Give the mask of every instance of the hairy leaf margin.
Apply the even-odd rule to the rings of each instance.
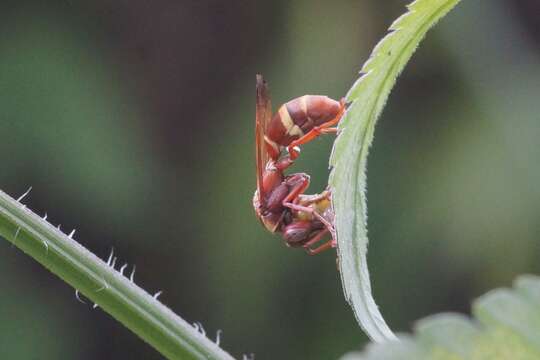
[[[361,327],[372,340],[378,342],[397,338],[386,323],[373,298],[367,264],[367,243],[366,170],[368,151],[373,139],[375,124],[400,73],[429,29],[450,11],[461,0],[417,0],[407,6],[408,12],[397,19],[390,27],[389,32],[375,47],[370,57],[360,71],[361,75],[348,92],[346,99],[350,104],[348,110],[338,126],[338,136],[335,142],[330,159],[331,172],[329,182],[332,191],[338,247],[339,266],[345,297],[351,306]]]

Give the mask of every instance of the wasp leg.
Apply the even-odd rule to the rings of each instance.
[[[336,242],[333,240],[329,240],[329,241],[318,247],[314,249],[308,248],[306,249],[309,255],[316,255],[329,249],[337,247],[336,246]]]
[[[303,247],[307,250],[313,245],[319,242],[323,239],[326,234],[329,234],[328,228],[327,230],[326,228],[322,230],[314,235],[303,244]]]
[[[341,99],[340,104],[341,104],[340,109],[337,115],[332,119],[318,126],[316,126],[311,130],[298,139],[293,141],[287,146],[287,150],[289,153],[292,160],[296,159],[299,155],[299,151],[294,148],[307,143],[308,143],[322,134],[336,133],[338,128],[332,127],[338,123],[342,117],[346,109],[345,99]]]
[[[323,193],[312,195],[303,195],[303,194],[298,196],[298,203],[304,206],[308,206],[314,203],[316,203],[324,199],[330,200],[331,196],[331,191],[327,189],[322,192]]]
[[[291,207],[286,204],[294,205],[292,202],[296,200],[299,195],[303,194],[309,185],[309,178],[304,174],[296,174],[297,178],[290,179],[289,181],[293,182],[294,181],[298,181],[297,183],[293,183],[292,188],[287,196],[283,199],[282,204],[286,207]]]
[[[320,129],[321,134],[329,134],[333,133],[333,134],[337,133],[337,127],[333,127],[331,128],[326,128]]]
[[[294,163],[294,160],[289,156],[285,156],[278,161],[274,163],[275,166],[278,170],[283,171],[285,170]]]
[[[329,233],[328,229],[325,229],[315,235],[304,244],[303,246],[306,251],[309,255],[315,255],[332,248],[336,247],[336,242],[334,239],[330,240],[319,246],[315,248],[311,248],[311,245],[318,243],[327,233]]]
[[[306,212],[311,214],[315,217],[333,234],[334,232],[334,228],[332,224],[321,215],[313,209],[308,207],[293,203],[284,201],[283,206],[287,207],[293,210]]]

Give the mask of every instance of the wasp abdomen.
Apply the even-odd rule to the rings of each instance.
[[[270,154],[279,154],[280,146],[287,146],[293,141],[301,137],[315,127],[320,125],[335,118],[340,111],[341,107],[340,103],[326,96],[316,95],[304,95],[304,96],[296,98],[282,105],[272,119],[268,127],[266,137],[267,147]]]
[[[301,128],[304,133],[306,133],[314,127],[322,124],[334,118],[340,112],[340,103],[326,96],[314,95],[306,95],[287,102],[284,106],[285,106],[294,124]]]

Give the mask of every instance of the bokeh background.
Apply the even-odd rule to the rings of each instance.
[[[270,82],[275,107],[298,95],[320,93],[339,99],[356,79],[359,68],[390,23],[403,12],[406,1],[347,0],[253,1],[7,1],[0,3],[0,187],[16,198],[32,186],[25,203],[67,231],[77,228],[76,239],[104,259],[114,246],[120,262],[137,265],[136,282],[152,293],[163,289],[161,300],[190,322],[200,321],[211,338],[221,328],[223,347],[237,357],[255,352],[257,359],[333,359],[367,342],[345,301],[332,251],[313,258],[285,247],[279,237],[266,233],[254,216],[251,203],[255,185],[253,132],[255,72],[262,72]],[[421,317],[440,311],[470,312],[470,301],[492,287],[507,286],[518,273],[540,273],[539,217],[540,209],[540,4],[535,0],[468,0],[459,5],[425,40],[400,78],[379,123],[369,161],[369,260],[375,297],[392,327],[405,332]],[[7,359],[161,359],[160,355],[107,315],[77,301],[73,290],[4,240],[0,244],[0,355]],[[312,174],[311,192],[319,192],[327,182],[331,136],[306,146],[296,168]]]

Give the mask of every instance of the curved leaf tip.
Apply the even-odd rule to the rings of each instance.
[[[461,314],[446,313],[431,316],[416,322],[414,335],[400,335],[400,341],[387,344],[369,344],[363,352],[353,352],[345,355],[339,360],[403,360],[434,359],[440,360],[473,359],[540,359],[540,277],[532,275],[522,275],[515,281],[512,289],[496,289],[482,296],[473,303],[473,319]]]
[[[333,204],[335,212],[340,270],[345,297],[350,304],[361,327],[372,340],[378,342],[397,338],[387,325],[372,296],[369,273],[367,265],[367,243],[366,170],[368,151],[373,139],[374,127],[395,82],[397,77],[428,30],[461,0],[417,0],[408,6],[409,11],[397,19],[390,27],[390,32],[375,47],[369,59],[361,69],[361,75],[348,92],[347,100],[352,103],[339,125],[339,135],[334,144],[329,164],[333,168],[329,181],[333,195]]]

